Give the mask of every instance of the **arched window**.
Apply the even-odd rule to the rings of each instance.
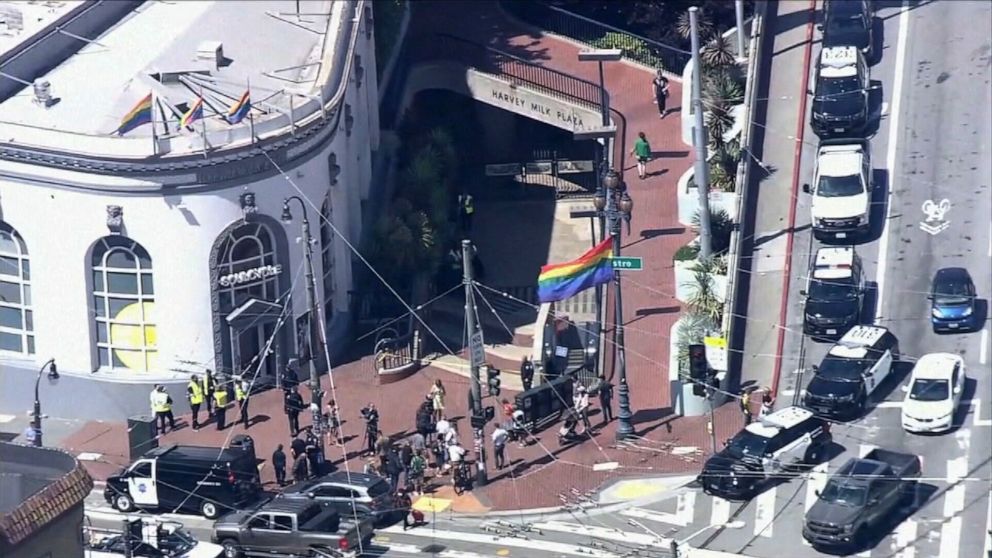
[[[334,268],[335,261],[334,246],[335,235],[331,223],[333,219],[333,213],[329,199],[325,199],[321,207],[320,239],[321,245],[321,256],[323,279],[324,321],[329,324],[333,316],[334,305],[333,300],[336,287]]]
[[[35,354],[33,327],[33,314],[31,308],[30,268],[26,245],[18,233],[6,223],[0,221],[0,351],[22,354]]]
[[[154,291],[152,271],[152,261],[147,251],[138,243],[124,236],[109,236],[99,240],[94,247],[91,262],[93,281],[93,298],[96,320],[98,361],[101,368],[122,369],[144,372],[156,369],[158,355],[154,308]]]
[[[268,228],[260,223],[245,223],[231,231],[223,241],[218,253],[219,259],[217,263],[218,275],[222,277],[277,264],[273,238]],[[219,286],[218,291],[222,311],[230,312],[253,298],[265,301],[275,301],[279,298],[278,277],[275,274],[247,282],[236,282]]]

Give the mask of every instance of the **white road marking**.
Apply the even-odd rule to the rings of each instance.
[[[963,481],[967,474],[968,463],[967,456],[948,460],[946,478],[948,488],[944,496],[944,503],[943,512],[944,520],[940,532],[940,543],[939,558],[957,558],[958,552],[962,531],[962,519],[960,515],[965,506],[965,485]]]
[[[869,453],[878,447],[878,446],[871,444],[860,444],[859,449],[859,458],[863,458]]]
[[[755,536],[772,537],[773,531],[773,522],[775,515],[776,487],[772,487],[759,495],[756,500],[755,522],[753,531]]]
[[[985,552],[984,556],[992,556],[992,496],[989,499],[989,506],[987,524],[986,529],[986,533]]]
[[[903,401],[883,401],[876,404],[875,407],[880,409],[889,408],[901,408],[903,405]]]
[[[917,537],[917,532],[918,526],[917,522],[911,519],[907,519],[898,526],[895,531],[893,550],[897,550],[892,558],[915,558],[915,540]]]
[[[961,428],[955,431],[955,440],[959,447],[962,452],[966,454],[970,447],[970,441],[971,433],[970,429],[965,428]]]
[[[973,422],[974,426],[992,426],[992,418],[988,419],[981,419],[981,399],[977,399],[972,401],[973,409]]]
[[[533,528],[545,531],[556,532],[617,542],[657,546],[669,544],[667,540],[660,540],[655,536],[645,533],[628,532],[622,530],[584,524],[580,524],[552,521],[533,524]]]
[[[482,534],[430,528],[403,530],[401,525],[378,529],[378,533],[390,533],[399,535],[428,538],[438,540],[447,540],[481,544],[494,545],[544,551],[552,553],[564,554],[589,558],[620,558],[617,554],[598,549],[562,543],[532,539],[526,540]]]
[[[388,553],[391,557],[393,552],[423,556],[421,548],[416,545],[408,544],[377,541],[373,539],[372,548],[366,547],[365,552],[361,555],[381,556]],[[487,558],[487,556],[482,554],[451,549],[447,549],[430,556],[440,558]]]
[[[730,501],[715,496],[712,501],[711,519],[709,524],[724,524],[729,522],[731,509],[731,505]]]
[[[908,35],[909,13],[909,0],[903,0],[900,10],[898,23],[899,27],[896,50],[893,90],[891,99],[886,166],[888,173],[888,186],[887,197],[891,200],[893,196],[893,188],[896,165],[896,150],[900,131],[899,124],[901,101],[901,92],[904,78],[905,56]],[[893,210],[891,201],[886,205],[887,209],[878,248],[878,263],[876,277],[876,295],[877,299],[875,323],[879,323],[880,317],[885,313],[883,296],[887,263],[887,255],[890,218]]]
[[[986,326],[982,331],[980,339],[980,343],[979,360],[980,364],[985,365],[988,361],[989,335],[989,330]]]
[[[688,523],[683,523],[681,519],[675,514],[664,512],[657,512],[634,507],[636,508],[627,509],[620,511],[620,515],[628,517],[684,527]]]
[[[694,514],[694,510],[697,494],[694,492],[684,492],[678,496],[676,508],[676,516],[681,526],[686,526],[693,522]]]
[[[0,424],[5,423],[11,422],[11,421],[15,420],[16,416],[17,415],[1,414],[0,415]]]
[[[987,256],[992,259],[992,224],[990,224],[989,233],[989,243],[988,247]]]

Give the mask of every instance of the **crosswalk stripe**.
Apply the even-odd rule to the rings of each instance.
[[[771,487],[757,496],[756,503],[756,511],[754,529],[754,536],[772,537],[773,529],[773,523],[775,515],[776,491],[776,487]]]
[[[361,556],[382,556],[387,555],[391,556],[395,553],[409,554],[413,555],[424,556],[420,546],[411,544],[384,542],[373,540],[373,545],[365,547],[364,552]],[[453,549],[446,549],[430,555],[435,558],[491,558],[487,555]]]
[[[822,491],[825,486],[828,479],[828,472],[829,463],[822,463],[815,466],[811,471],[806,483],[806,492],[804,500],[804,516],[817,500],[816,491]],[[801,538],[803,546],[813,546],[805,538]]]
[[[992,557],[992,495],[989,499],[987,526],[985,548],[985,557]]]
[[[533,539],[524,540],[520,539],[441,529],[412,529],[404,532],[401,526],[394,526],[378,529],[379,533],[428,538],[435,540],[447,540],[490,545],[496,545],[534,550],[545,551],[551,553],[564,554],[586,558],[621,558],[617,554],[600,549],[563,543]]]
[[[911,519],[906,519],[895,529],[894,548],[897,551],[892,558],[915,558],[915,540],[917,536],[917,530],[918,526],[917,522]]]
[[[617,542],[641,545],[667,545],[668,541],[660,540],[656,537],[645,533],[638,533],[628,532],[617,529],[588,525],[582,525],[564,522],[550,521],[549,522],[535,523],[532,527],[539,530],[557,532],[590,537]]]
[[[689,492],[684,492],[678,496],[676,508],[676,515],[680,525],[682,526],[686,526],[693,522],[695,505],[697,495],[696,492],[687,491]]]
[[[682,523],[680,518],[675,514],[664,512],[658,512],[647,510],[640,508],[631,508],[620,511],[620,515],[627,517],[635,518],[683,527],[688,523]]]
[[[863,458],[869,453],[878,447],[878,446],[871,444],[860,444],[859,449],[859,458]]]
[[[941,527],[939,558],[953,558],[957,556],[962,530],[962,520],[960,513],[964,510],[965,502],[965,484],[960,480],[967,476],[968,460],[966,456],[948,460],[946,480],[949,487],[944,495],[944,506],[943,511],[944,521]]]
[[[730,521],[731,504],[728,500],[714,496],[712,503],[711,517],[710,524],[724,524]]]

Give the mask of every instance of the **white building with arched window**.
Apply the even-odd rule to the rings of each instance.
[[[0,40],[0,312],[0,370],[31,370],[53,357],[64,375],[129,382],[181,381],[205,369],[235,373],[250,371],[271,380],[293,360],[308,352],[300,204],[291,204],[292,222],[280,221],[285,198],[296,195],[304,202],[314,238],[313,254],[319,306],[332,340],[347,335],[352,256],[343,239],[359,245],[362,228],[361,204],[370,194],[373,154],[378,145],[378,113],[371,1],[144,2],[121,0],[113,2],[62,2],[56,7],[17,3],[29,25]],[[202,118],[181,121],[202,99]],[[245,93],[251,101],[246,113],[236,111]],[[129,113],[138,115],[137,127],[122,125]]]

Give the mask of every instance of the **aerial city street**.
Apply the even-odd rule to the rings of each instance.
[[[0,558],[567,558],[814,558],[992,558],[992,11],[988,0],[118,0],[0,1],[0,531]]]

